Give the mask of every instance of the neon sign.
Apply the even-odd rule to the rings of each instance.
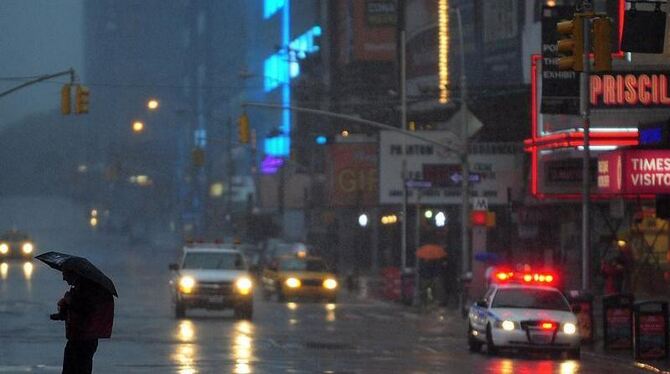
[[[668,93],[668,76],[663,73],[642,73],[626,72],[628,73],[615,74],[593,75],[590,79],[591,92],[590,99],[591,104],[596,107],[653,106],[670,106],[670,96]]]
[[[318,37],[322,36],[322,30],[320,26],[314,26],[306,32],[299,36],[288,44],[287,50],[281,50],[266,59],[264,65],[264,70],[265,79],[264,88],[266,92],[271,91],[278,87],[289,83],[290,79],[297,78],[300,74],[300,66],[298,61],[305,58],[309,55],[319,51],[319,47],[316,43]]]
[[[285,0],[265,0],[264,3],[264,18],[267,19],[271,17],[273,15],[281,8],[285,5]]]

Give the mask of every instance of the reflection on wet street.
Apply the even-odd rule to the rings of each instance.
[[[634,372],[632,368],[585,355],[580,362],[544,355],[517,355],[507,352],[497,357],[469,353],[465,344],[463,320],[455,314],[417,314],[397,305],[361,299],[342,293],[337,304],[293,300],[289,302],[265,301],[256,296],[253,321],[236,320],[231,311],[210,311],[189,310],[185,319],[175,319],[168,286],[169,275],[166,264],[155,264],[128,252],[116,252],[113,258],[103,254],[96,259],[114,279],[121,295],[117,302],[113,339],[101,340],[95,360],[96,373],[238,373],[242,374],[275,372],[427,373],[445,372],[464,373],[569,373]],[[59,370],[65,341],[63,325],[49,320],[47,315],[55,310],[55,303],[67,288],[59,273],[39,263],[6,261],[0,264],[0,316],[4,319],[0,331],[0,372],[53,372]]]

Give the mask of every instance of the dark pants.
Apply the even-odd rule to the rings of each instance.
[[[98,339],[93,339],[91,340],[68,340],[64,352],[64,357],[62,374],[92,374],[93,356],[97,349],[98,343]]]

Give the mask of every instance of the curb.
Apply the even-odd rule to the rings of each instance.
[[[661,369],[647,363],[637,362],[633,362],[633,366],[639,369],[651,372],[658,373],[666,374],[670,374],[670,371]]]

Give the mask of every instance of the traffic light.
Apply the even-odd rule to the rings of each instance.
[[[76,90],[76,97],[75,110],[76,114],[88,113],[89,109],[89,91],[88,87],[81,85],[77,85]]]
[[[314,142],[318,145],[326,145],[331,144],[335,141],[334,140],[335,137],[331,135],[327,135],[319,134],[314,137]]]
[[[610,19],[606,17],[599,17],[594,19],[593,24],[593,41],[594,63],[594,72],[610,72],[612,68],[611,48],[612,44],[612,27]]]
[[[61,112],[63,115],[67,115],[71,114],[71,85],[69,84],[65,84],[62,86],[61,93]]]
[[[192,162],[193,166],[197,167],[201,167],[204,166],[205,162],[205,152],[203,149],[199,148],[194,148],[192,151]]]
[[[238,131],[239,139],[240,143],[247,144],[249,143],[250,139],[249,119],[246,113],[244,113],[239,117],[238,122]]]
[[[576,14],[574,19],[569,21],[562,21],[557,24],[557,32],[564,35],[565,39],[559,39],[557,43],[557,47],[559,54],[564,54],[564,57],[559,57],[558,65],[560,70],[572,70],[580,73],[584,69],[583,62],[584,47],[583,38],[583,16]]]

